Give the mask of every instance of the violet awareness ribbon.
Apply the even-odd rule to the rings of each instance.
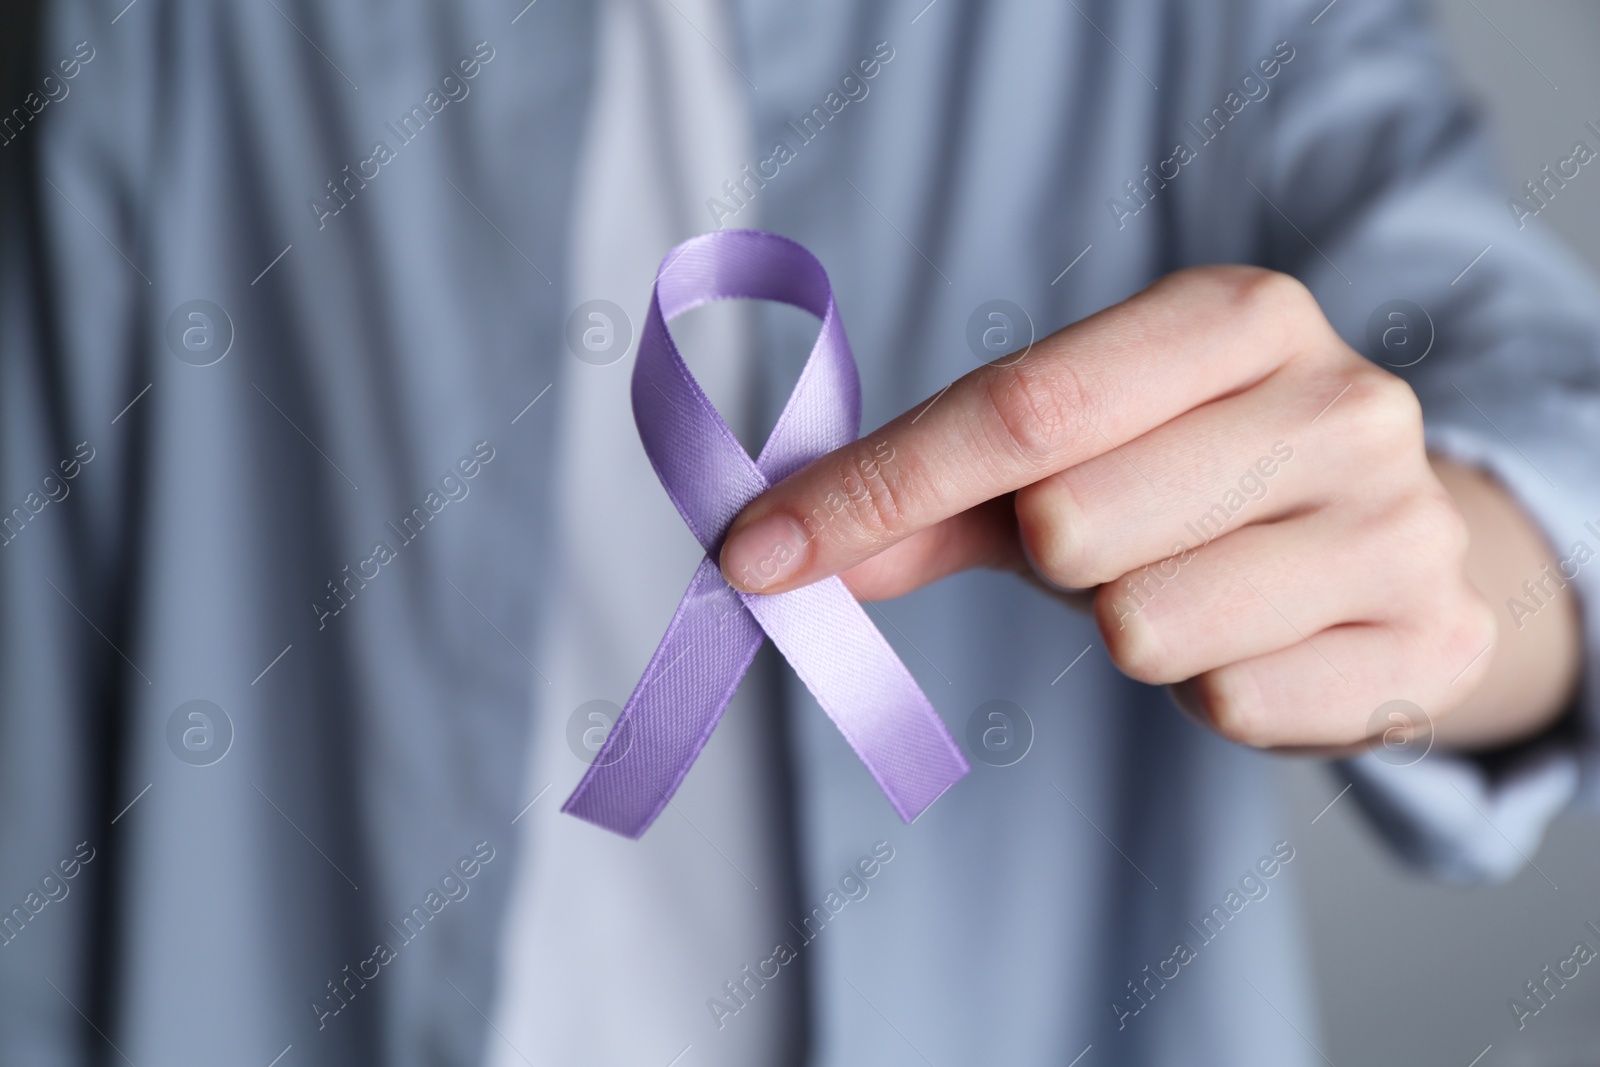
[[[641,441],[666,492],[707,552],[649,664],[589,769],[561,810],[628,837],[639,838],[664,809],[703,748],[764,640],[771,638],[867,767],[901,818],[909,823],[970,770],[964,757],[914,679],[838,577],[772,596],[737,591],[722,578],[718,563],[722,540],[735,515],[769,486],[859,435],[860,379],[824,270],[809,251],[787,238],[756,230],[705,233],[674,248],[662,262],[641,334],[632,381],[632,403]],[[821,331],[786,405],[758,458],[751,460],[691,374],[667,329],[669,319],[717,299],[784,301],[820,318]]]

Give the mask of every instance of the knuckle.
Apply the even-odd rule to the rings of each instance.
[[[1110,658],[1118,670],[1134,680],[1154,685],[1172,683],[1183,679],[1173,674],[1173,659],[1168,651],[1158,623],[1149,612],[1127,596],[1118,582],[1100,587],[1095,597],[1095,617]]]
[[[1019,533],[1027,558],[1037,573],[1052,584],[1073,589],[1088,589],[1108,578],[1095,576],[1086,550],[1087,536],[1085,516],[1070,486],[1062,475],[1056,475],[1017,491],[1014,501]]]
[[[1368,372],[1359,374],[1352,384],[1347,418],[1356,424],[1352,427],[1360,438],[1378,449],[1388,450],[1401,448],[1400,454],[1414,450],[1419,457],[1423,452],[1423,415],[1420,401],[1412,388],[1399,377],[1372,367]]]
[[[1331,331],[1312,293],[1302,282],[1288,274],[1250,265],[1228,264],[1189,268],[1169,277],[1179,291],[1188,290],[1189,302],[1201,308],[1205,318],[1264,351],[1291,353],[1327,347],[1310,341],[1326,338]]]
[[[1023,360],[1011,366],[994,369],[987,383],[986,395],[995,425],[1001,437],[1016,456],[1033,464],[1045,462],[1062,454],[1089,413],[1086,393],[1077,372],[1062,360]]]
[[[1215,731],[1225,739],[1238,744],[1256,748],[1270,747],[1274,742],[1262,712],[1262,705],[1258,696],[1251,696],[1255,683],[1243,673],[1244,668],[1229,667],[1210,671],[1194,679],[1191,686],[1204,714]]]
[[[1310,290],[1298,279],[1286,273],[1256,267],[1242,272],[1237,276],[1238,298],[1253,309],[1268,314],[1294,314],[1316,306]]]
[[[1275,324],[1286,336],[1295,327],[1303,326],[1308,319],[1321,320],[1321,311],[1309,289],[1299,280],[1287,274],[1262,268],[1243,267],[1232,269],[1226,277],[1230,300],[1250,321]]]

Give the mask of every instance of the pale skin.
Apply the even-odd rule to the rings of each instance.
[[[1424,709],[1438,745],[1466,751],[1495,749],[1547,730],[1572,699],[1580,670],[1580,629],[1573,592],[1565,589],[1518,630],[1504,604],[1557,557],[1512,497],[1484,474],[1425,453],[1420,406],[1407,384],[1342,343],[1305,287],[1287,276],[1254,267],[1192,268],[1036,343],[1024,354],[981,367],[871,434],[813,462],[751,503],[731,526],[720,560],[734,586],[771,595],[839,574],[861,599],[890,599],[970,567],[1012,570],[1093,613],[1111,659],[1128,677],[1170,687],[1184,711],[1230,740],[1261,748],[1343,754],[1371,742],[1374,711],[1391,700],[1407,700]]]

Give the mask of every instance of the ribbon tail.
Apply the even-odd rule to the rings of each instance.
[[[911,822],[970,770],[967,762],[926,695],[838,577],[778,595],[740,594],[745,606],[771,638],[864,763],[904,822]]]
[[[710,737],[763,642],[762,629],[720,573],[716,561],[708,557],[700,564],[661,642],[588,771],[561,810],[629,838],[639,838],[665,808]]]

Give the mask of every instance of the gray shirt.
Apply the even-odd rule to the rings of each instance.
[[[583,4],[93,4],[54,4],[0,153],[0,485],[7,514],[0,630],[0,889],[13,917],[0,956],[0,1060],[57,1065],[125,1055],[135,1063],[480,1063],[486,1054],[513,869],[541,861],[520,849],[530,720],[572,715],[541,692],[542,604],[563,565],[550,516],[563,463],[553,416],[583,365],[565,340],[570,313],[597,295],[631,308],[641,295],[569,292],[569,215],[594,78],[595,13]],[[736,67],[754,115],[749,164],[706,191],[705,228],[759,221],[808,245],[828,267],[862,372],[866,426],[881,422],[975,366],[968,321],[986,300],[1010,300],[1044,335],[1191,263],[1247,260],[1301,276],[1345,338],[1373,355],[1368,322],[1390,300],[1419,305],[1437,334],[1426,358],[1399,370],[1423,398],[1431,446],[1492,470],[1562,549],[1600,543],[1596,289],[1571,256],[1512,211],[1438,47],[1409,4],[1087,2],[828,3],[802,8],[742,1],[732,11],[737,47],[704,58]],[[1112,669],[1090,623],[1008,577],[970,573],[872,611],[957,737],[991,700],[1026,711],[1032,746],[1012,767],[983,765],[912,826],[902,826],[804,689],[786,678],[793,918],[717,972],[778,977],[695,996],[659,1060],[716,1042],[800,982],[814,1063],[1071,1063],[1247,1064],[1309,1064],[1315,1029],[1292,883],[1313,828],[1283,825],[1270,788],[1270,756],[1230,747]],[[1409,767],[1370,757],[1339,768],[1400,851],[1445,878],[1505,877],[1563,804],[1593,792],[1590,691],[1571,732],[1492,763],[1429,756]],[[771,314],[760,321],[770,353],[755,409],[773,412],[792,384],[797,322]],[[1594,611],[1593,567],[1571,578]]]

